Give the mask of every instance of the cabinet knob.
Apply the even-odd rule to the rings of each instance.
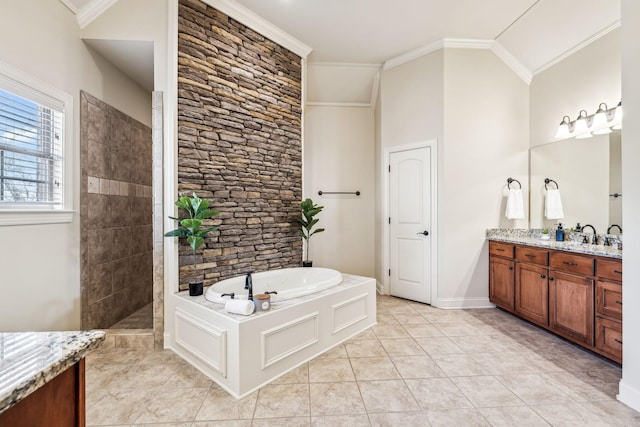
[[[513,270],[513,267],[511,266],[508,267],[509,270]]]
[[[547,277],[543,274],[539,277],[543,279]]]
[[[577,265],[577,263],[568,261],[563,261],[563,265],[564,264],[571,266]]]
[[[622,301],[615,301],[616,304],[621,305],[622,305]]]
[[[616,339],[613,340],[620,344],[623,344],[622,340]]]
[[[549,277],[549,281],[553,281],[555,279],[553,277]]]
[[[622,271],[618,270],[614,270],[614,273],[618,274],[622,274]]]

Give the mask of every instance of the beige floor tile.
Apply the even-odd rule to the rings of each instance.
[[[606,422],[587,406],[571,402],[561,404],[543,405],[535,405],[531,407],[535,411],[552,426],[577,426],[601,427],[610,426]]]
[[[378,357],[387,356],[387,355],[381,343],[377,340],[358,340],[356,341],[350,341],[345,344],[346,352],[350,358],[359,357]]]
[[[357,414],[355,415],[322,416],[315,416],[311,417],[311,427],[316,427],[370,427],[369,418],[366,414]]]
[[[309,383],[324,382],[333,382],[356,381],[349,359],[314,359],[309,362]]]
[[[435,354],[430,357],[437,363],[440,369],[447,375],[452,377],[457,376],[465,376],[486,375],[491,374],[484,366],[475,359],[473,354],[463,354]]]
[[[443,336],[442,332],[433,325],[429,323],[417,323],[415,324],[403,324],[404,329],[408,332],[410,336],[414,338],[433,337]]]
[[[376,413],[369,416],[372,427],[422,427],[429,426],[426,415],[421,412],[395,412],[393,413]]]
[[[429,323],[424,317],[416,313],[396,313],[392,315],[396,320],[397,322],[403,325],[416,324],[425,324]]]
[[[181,387],[204,388],[208,388],[212,386],[214,382],[197,369],[188,363],[185,362],[175,367],[172,373],[164,385],[166,387]]]
[[[373,327],[373,331],[378,338],[389,338],[393,339],[400,338],[410,338],[410,336],[404,328],[399,324],[394,325],[378,325]]]
[[[636,426],[640,426],[640,413],[634,410],[619,401],[610,400],[612,401],[602,401],[590,402],[583,405],[588,405],[593,412],[613,426],[627,427]]]
[[[285,418],[276,418],[254,419],[251,425],[253,427],[306,427],[310,426],[310,417],[287,417]]]
[[[262,387],[259,391],[256,409],[254,415],[255,418],[277,418],[285,415],[293,417],[310,416],[309,401],[309,384],[285,384],[283,385],[269,385]]]
[[[142,404],[143,409],[135,422],[140,424],[159,422],[178,422],[194,419],[206,396],[207,388],[167,388],[161,389],[149,390],[146,394],[146,401]]]
[[[88,426],[99,425],[129,425],[136,421],[146,408],[148,397],[145,393],[137,390],[122,390],[108,392],[101,400],[91,407],[87,408],[86,417],[86,422]]]
[[[383,381],[359,381],[358,384],[367,412],[371,413],[382,412],[400,412],[415,411],[419,410],[418,404],[405,384],[403,380],[387,380]]]
[[[195,422],[191,424],[187,424],[191,427],[251,427],[252,421],[250,420],[222,420],[220,421],[209,421]],[[140,426],[143,427],[154,427],[148,425],[146,426]]]
[[[152,388],[163,386],[170,378],[176,374],[177,370],[177,366],[159,364],[155,366],[148,364],[144,365],[136,365],[131,367],[127,374],[115,379],[111,386],[116,389],[129,389]]]
[[[178,422],[176,423],[164,423],[142,424],[135,424],[130,427],[191,427],[193,423],[189,422]],[[110,426],[108,427],[112,427],[114,426]]]
[[[391,339],[381,338],[380,341],[387,354],[392,355],[425,355],[424,350],[412,339]]]
[[[554,404],[564,402],[572,402],[571,398],[555,386],[549,379],[537,374],[527,374],[525,375],[506,375],[497,377],[499,381],[513,392],[528,405]]]
[[[415,398],[423,410],[437,410],[467,408],[473,407],[471,403],[449,378],[429,378],[425,379],[407,379],[406,383]]]
[[[391,359],[397,370],[403,378],[422,378],[443,377],[445,376],[444,372],[440,369],[435,361],[430,357],[425,355],[417,356],[392,355]]]
[[[373,358],[353,358],[350,360],[357,381],[366,380],[376,380],[397,379],[402,378],[389,357],[375,357]]]
[[[362,413],[366,412],[357,384],[354,382],[337,382],[335,383],[318,383],[310,384],[310,404],[312,416],[329,415],[345,415]]]
[[[436,309],[425,313],[421,313],[423,317],[432,323],[442,324],[443,323],[456,323],[460,322],[464,323],[465,319],[473,317],[463,310],[442,310]]]
[[[129,371],[132,368],[128,365],[98,365],[96,366],[91,366],[86,368],[85,379],[85,388],[87,395],[105,390],[111,390],[115,381],[127,376]]]
[[[549,424],[532,409],[526,406],[518,406],[516,407],[507,407],[481,408],[480,411],[486,420],[494,427],[512,427],[516,426],[521,427],[549,427]]]
[[[476,376],[472,377],[456,377],[451,379],[453,382],[469,401],[477,408],[486,407],[515,406],[525,405],[522,401],[494,377],[490,376]]]
[[[241,399],[236,399],[219,386],[214,384],[207,392],[204,399],[195,417],[195,421],[220,420],[231,420],[252,419],[256,405],[258,392],[251,393],[250,395]]]
[[[339,345],[325,352],[317,357],[316,358],[316,359],[325,358],[346,358],[348,357],[344,343]]]
[[[89,353],[86,358],[87,368],[99,365],[130,364],[136,363],[153,353],[153,350],[145,349],[107,349],[105,350],[98,350]]]
[[[599,387],[594,386],[585,380],[586,376],[583,372],[564,372],[560,373],[547,373],[542,376],[547,378],[551,383],[570,397],[577,402],[584,402],[602,400],[616,400],[617,389],[612,395],[610,390],[604,384]]]
[[[490,335],[480,335],[477,336],[451,337],[451,340],[462,350],[467,353],[491,353],[508,351],[507,345],[501,345],[501,340],[497,339]]]
[[[425,413],[428,421],[432,427],[449,427],[453,426],[476,427],[481,427],[490,426],[490,425],[479,410],[475,409],[456,409],[458,410],[435,411],[429,411]]]
[[[308,363],[303,364],[303,365],[272,381],[271,384],[305,384],[309,382],[309,372]]]
[[[398,325],[399,323],[395,316],[393,314],[389,313],[380,313],[382,314],[377,314],[376,317],[377,325]]]
[[[474,324],[472,324],[462,321],[454,323],[435,323],[436,328],[440,330],[445,336],[452,337],[468,336],[489,335],[495,331],[492,328],[487,326],[481,326]]]
[[[416,342],[424,349],[427,354],[432,355],[440,354],[444,355],[449,354],[464,353],[462,349],[461,349],[448,337],[441,337],[416,338]]]
[[[473,360],[481,365],[489,374],[496,375],[502,375],[521,374],[541,372],[540,368],[534,364],[525,356],[521,353],[517,352],[493,352],[491,353],[477,353],[472,355]]]
[[[377,339],[376,335],[374,334],[372,329],[371,328],[360,333],[351,339],[352,340],[366,340]]]

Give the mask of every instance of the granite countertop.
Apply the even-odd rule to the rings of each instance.
[[[609,246],[588,244],[584,244],[578,241],[567,241],[559,242],[552,239],[548,240],[543,240],[536,236],[530,234],[528,230],[490,229],[487,232],[487,239],[493,241],[499,241],[533,246],[576,253],[594,255],[613,258],[622,259],[622,251],[615,246]]]
[[[30,394],[84,357],[87,352],[98,347],[105,339],[105,331],[33,332],[0,333],[0,413],[15,405]]]

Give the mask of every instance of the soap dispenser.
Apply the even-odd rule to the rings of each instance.
[[[562,242],[563,240],[564,242],[565,232],[560,222],[556,230],[556,241]]]

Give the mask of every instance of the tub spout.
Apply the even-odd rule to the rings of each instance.
[[[248,272],[245,281],[245,289],[248,290],[248,300],[251,301],[253,300],[253,289],[251,272]]]

